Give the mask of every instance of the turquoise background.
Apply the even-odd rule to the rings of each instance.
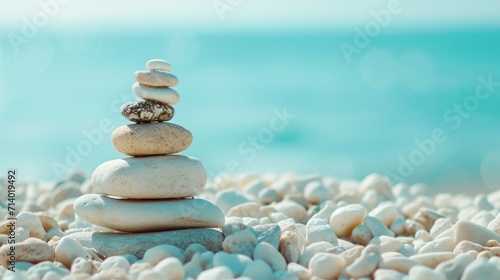
[[[121,104],[136,99],[131,90],[134,72],[145,68],[145,61],[162,57],[173,64],[173,73],[181,81],[176,88],[181,96],[173,122],[188,128],[194,135],[193,145],[183,153],[200,159],[211,177],[220,172],[277,172],[318,173],[344,178],[360,179],[372,172],[378,172],[413,183],[423,182],[442,188],[497,189],[500,178],[500,85],[486,99],[474,104],[473,97],[481,76],[500,83],[500,30],[497,24],[430,25],[425,28],[395,23],[383,29],[347,61],[340,46],[344,43],[353,44],[356,34],[355,28],[362,28],[369,19],[335,27],[331,25],[297,28],[198,28],[195,24],[189,28],[170,26],[163,28],[53,28],[49,25],[16,51],[7,34],[19,31],[19,25],[5,26],[0,30],[0,115],[2,132],[0,165],[4,171],[11,167],[17,168],[21,179],[57,180],[61,166],[78,168],[89,175],[102,162],[123,156],[114,149],[110,140],[110,129],[130,123],[117,111]],[[407,176],[401,176],[400,165],[421,148],[414,142],[429,139],[436,128],[447,138],[426,154]],[[275,131],[269,137],[269,123],[283,108],[293,116],[281,131]],[[467,117],[455,112],[454,103],[474,108]],[[258,147],[250,146],[249,137],[257,137],[262,136]],[[111,128],[99,128],[101,121]],[[84,153],[74,156],[79,147]]]

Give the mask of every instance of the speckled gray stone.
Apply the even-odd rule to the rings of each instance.
[[[144,100],[140,100],[142,101],[131,102],[123,104],[121,108],[121,114],[127,119],[134,122],[139,123],[146,123],[158,121],[158,122],[167,121],[171,120],[173,118],[175,111],[173,107],[167,104],[162,103],[154,101]]]
[[[165,71],[156,70],[152,71],[149,70],[145,71],[143,70],[135,72],[135,78],[140,84],[155,87],[172,87],[178,85],[178,79],[176,76]]]
[[[158,245],[169,244],[185,250],[192,244],[196,243],[203,245],[208,251],[217,252],[222,250],[223,235],[219,230],[211,229],[186,229],[179,230],[144,233],[108,233],[86,232],[80,232],[69,235],[80,242],[84,247],[94,248],[100,253],[107,257],[128,254],[134,255],[141,259],[143,258],[145,252],[149,249]]]

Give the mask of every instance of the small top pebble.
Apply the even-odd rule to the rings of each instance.
[[[146,64],[146,67],[147,69],[152,71],[159,70],[170,72],[172,70],[172,66],[167,62],[165,60],[159,59],[151,59],[153,60],[149,60]]]

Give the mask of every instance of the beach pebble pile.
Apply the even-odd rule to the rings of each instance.
[[[169,87],[177,85],[178,81],[177,77],[169,73],[172,68],[166,61],[156,59],[146,63],[147,71],[137,71],[135,75],[138,82],[132,86],[135,93],[144,100],[123,104],[122,115],[136,123],[122,126],[115,129],[111,136],[113,144],[117,150],[131,157],[108,161],[98,166],[92,175],[91,184],[97,193],[81,195],[73,204],[76,217],[95,226],[100,232],[108,232],[108,238],[123,237],[123,232],[132,233],[127,235],[121,246],[115,246],[107,241],[103,241],[103,247],[93,245],[97,252],[106,256],[114,256],[126,253],[133,254],[142,258],[147,249],[167,242],[175,236],[183,236],[184,245],[170,242],[185,249],[192,243],[198,243],[213,250],[219,249],[222,236],[220,232],[209,228],[221,227],[224,223],[224,215],[220,208],[206,200],[193,197],[202,191],[207,181],[207,175],[201,162],[191,157],[173,154],[183,151],[189,147],[193,139],[191,132],[181,126],[164,121],[173,117],[174,110],[171,106],[179,101],[179,94]],[[91,237],[96,244],[98,237]],[[159,235],[158,231],[166,231]]]
[[[16,242],[16,274],[7,270],[9,265],[7,240],[10,230],[8,220],[0,225],[0,274],[7,279],[307,279],[500,279],[500,191],[472,196],[458,193],[435,193],[422,184],[409,185],[402,183],[392,185],[388,178],[373,173],[361,181],[341,180],[317,175],[271,174],[258,175],[246,173],[235,176],[221,176],[210,179],[196,195],[196,199],[126,199],[96,194],[90,186],[95,179],[71,174],[67,180],[54,184],[27,183],[18,185],[18,203],[23,209],[17,216],[15,232]],[[224,213],[220,219],[203,213],[209,207],[221,208]],[[98,202],[93,217],[87,218],[87,212],[79,209]],[[1,218],[7,217],[5,205],[2,205]],[[194,228],[195,221],[204,222],[201,228]],[[190,209],[199,217],[190,217]]]
[[[201,163],[192,157],[173,155],[186,149],[192,142],[192,134],[182,127],[166,122],[174,116],[172,105],[179,101],[179,95],[170,88],[177,84],[177,78],[169,73],[171,66],[161,59],[147,62],[147,71],[136,72],[137,83],[132,88],[143,100],[123,105],[123,116],[136,123],[116,128],[111,137],[117,150],[132,157],[112,160],[101,164],[89,178],[77,171],[68,174],[67,179],[56,183],[19,183],[16,187],[16,206],[19,210],[14,227],[8,217],[5,179],[0,179],[0,276],[4,279],[136,279],[140,280],[173,279],[217,280],[222,279],[295,279],[361,279],[390,280],[500,279],[500,190],[487,194],[440,193],[422,184],[409,185],[404,183],[393,185],[387,176],[372,173],[360,181],[337,179],[316,174],[305,175],[268,173],[261,175],[246,173],[231,176],[227,174],[208,179]],[[13,247],[15,252],[15,264],[9,256]],[[16,244],[7,243],[14,236]],[[8,270],[14,264],[15,272]]]

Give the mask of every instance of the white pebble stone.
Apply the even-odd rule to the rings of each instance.
[[[243,191],[248,194],[252,196],[257,197],[259,193],[263,188],[264,190],[264,184],[262,180],[257,178],[258,179],[254,179],[244,185]]]
[[[51,271],[47,272],[43,277],[42,280],[59,280],[63,278],[60,275],[53,271]]]
[[[326,200],[330,200],[333,196],[329,189],[323,185],[323,183],[316,181],[314,181],[307,184],[304,191],[304,195],[308,202],[312,204],[318,204]]]
[[[29,238],[30,238],[30,231],[28,228],[24,227],[17,227],[14,231],[16,244],[24,241]]]
[[[377,236],[370,240],[369,244],[373,244],[379,247],[381,252],[381,253],[392,252],[396,252],[403,246],[403,242],[400,240],[396,238],[388,236]]]
[[[283,213],[279,212],[275,212],[277,213],[270,213],[269,215],[269,219],[274,223],[280,223],[278,222],[283,221],[289,219],[288,216]]]
[[[486,228],[471,222],[459,220],[454,227],[454,235],[455,233],[454,240],[457,245],[460,241],[467,240],[484,246],[489,240],[493,240],[500,241],[500,236],[494,232]]]
[[[344,206],[337,209],[333,212],[329,220],[330,223],[337,237],[350,237],[351,233],[354,228],[362,223],[367,214],[367,210],[361,205],[357,204],[349,204],[351,205]]]
[[[160,273],[164,278],[164,279],[171,280],[179,280],[183,279],[185,274],[183,266],[180,260],[176,258],[172,257],[161,260],[154,268],[154,270]]]
[[[380,252],[375,245],[369,245],[364,248],[362,253],[360,257],[354,261],[351,265],[347,267],[346,272],[349,276],[355,278],[368,277],[374,272],[378,265],[381,260]]]
[[[296,276],[301,280],[309,280],[311,277],[312,276],[310,271],[306,268],[303,266],[293,262],[291,263],[289,263],[287,267],[287,271],[291,274]]]
[[[460,254],[454,258],[444,262],[440,263],[435,269],[436,272],[440,272],[444,274],[447,279],[460,279],[466,267],[474,261],[473,257],[468,254]]]
[[[113,256],[106,258],[102,263],[100,269],[103,270],[118,269],[128,273],[130,268],[130,264],[128,260],[125,257],[121,256]]]
[[[235,277],[239,277],[243,272],[246,267],[253,262],[251,258],[244,255],[236,254],[229,254],[225,252],[219,252],[214,255],[214,267],[222,266],[230,268]]]
[[[159,59],[151,59],[153,60],[149,60],[146,64],[146,69],[151,70],[158,70],[170,72],[172,70],[172,66],[167,62],[165,60]]]
[[[87,274],[91,275],[93,270],[93,265],[92,260],[85,259],[80,257],[77,257],[73,262],[71,268],[71,274],[78,274],[80,273]]]
[[[25,228],[29,230],[29,236],[44,240],[45,240],[45,236],[46,232],[43,227],[41,221],[36,214],[29,212],[22,212],[17,215],[16,226],[16,227],[21,228],[21,227]]]
[[[204,271],[200,273],[197,279],[198,280],[216,280],[229,279],[233,279],[234,277],[233,273],[232,272],[229,268],[225,267],[215,267]]]
[[[321,219],[310,219],[306,225],[306,239],[309,245],[321,241],[329,242],[334,246],[338,246],[338,240],[330,224],[325,221]]]
[[[395,206],[392,202],[382,202],[384,203],[380,203],[377,207],[370,211],[368,215],[378,219],[388,227],[390,227],[394,221],[398,216],[398,211]]]
[[[417,231],[415,235],[415,239],[418,239],[425,242],[429,242],[431,239],[431,237],[429,233],[424,229],[421,229]]]
[[[423,280],[421,279],[430,280],[446,280],[446,278],[444,274],[433,270],[432,269],[425,266],[418,265],[411,268],[409,274],[409,280]]]
[[[357,259],[360,257],[363,251],[364,247],[359,245],[354,247],[353,247],[340,254],[340,255],[345,261],[345,265],[346,267],[350,265]]]
[[[409,270],[414,266],[418,265],[420,264],[416,261],[409,258],[403,257],[392,257],[394,258],[387,259],[382,261],[379,266],[380,268],[391,269],[396,270],[402,273],[408,274]]]
[[[435,240],[431,241],[427,243],[422,247],[418,251],[419,254],[435,252],[453,252],[455,245],[453,238],[449,237],[445,237]]]
[[[478,258],[468,266],[465,269],[463,275],[461,279],[464,280],[492,279],[499,279],[500,269],[490,262],[486,259],[482,258]]]
[[[247,277],[253,280],[268,279],[273,279],[273,272],[270,266],[265,262],[262,260],[258,259],[247,265],[242,274],[242,276]]]
[[[360,184],[359,188],[361,193],[363,193],[371,189],[375,190],[383,196],[388,199],[390,199],[393,197],[392,190],[392,185],[390,180],[388,177],[373,173],[373,174],[368,175]]]
[[[242,254],[246,256],[251,257],[254,253],[254,249],[257,243],[256,237],[249,231],[244,230],[233,233],[225,238],[222,245],[225,251],[229,253],[233,253]]]
[[[299,264],[300,264],[305,267],[308,267],[310,261],[313,256],[318,253],[323,252],[334,247],[332,244],[327,242],[322,241],[320,242],[314,243],[306,247],[302,253],[300,257]]]
[[[498,214],[487,226],[488,229],[496,233],[496,234],[500,234],[500,214]]]
[[[274,205],[274,208],[278,211],[286,215],[287,217],[292,218],[297,222],[303,222],[305,223],[307,219],[307,212],[305,208],[301,205],[297,203],[294,201],[288,199],[280,202]]]
[[[227,214],[225,215],[228,217],[242,217],[244,221],[244,219],[249,217],[256,218],[260,218],[260,205],[254,202],[246,202],[248,203],[243,203],[235,206],[228,210]]]
[[[312,275],[321,278],[326,279],[337,278],[340,274],[341,271],[345,263],[344,259],[341,257],[333,254],[325,253],[318,253],[312,257],[309,264],[309,268]]]
[[[264,261],[269,264],[274,272],[279,271],[286,271],[287,264],[283,256],[270,244],[265,242],[260,242],[255,248],[253,256],[254,260],[260,259]]]
[[[137,280],[163,280],[164,278],[162,274],[160,272],[152,270],[153,269],[148,269],[139,273]]]
[[[271,188],[265,188],[260,191],[259,192],[257,196],[260,203],[264,205],[277,201],[278,201],[279,197],[277,191]]]
[[[55,261],[59,262],[63,264],[67,267],[70,268],[72,264],[73,260],[79,257],[86,259],[92,259],[88,251],[76,240],[68,236],[61,239],[57,245],[55,249]]]
[[[374,280],[401,280],[406,278],[406,274],[400,272],[395,270],[389,269],[377,269],[374,274]]]
[[[453,226],[451,222],[450,218],[440,218],[436,220],[434,224],[430,230],[431,239],[433,240],[437,238],[436,237],[446,230],[452,228]]]
[[[147,250],[144,254],[143,261],[148,263],[154,266],[156,265],[162,260],[169,257],[174,257],[180,260],[184,260],[184,251],[181,249],[174,246],[167,244],[163,244],[165,245],[159,245],[151,248]]]
[[[310,218],[313,219],[321,219],[326,221],[329,222],[330,217],[337,207],[335,205],[332,201],[327,201],[323,203],[322,203],[319,211]]]
[[[422,265],[426,266],[430,268],[434,268],[441,263],[448,260],[453,259],[456,255],[456,254],[449,252],[431,252],[433,253],[428,253],[415,255],[411,257],[410,258],[418,262]]]
[[[224,190],[217,193],[215,200],[216,204],[226,213],[230,209],[235,206],[245,203],[249,202],[254,201],[254,198],[238,190],[234,189],[227,189],[229,190]]]
[[[299,240],[299,234],[295,232],[291,231],[287,231],[281,234],[279,248],[281,254],[285,259],[287,263],[298,262],[299,260],[302,249],[302,244]]]

